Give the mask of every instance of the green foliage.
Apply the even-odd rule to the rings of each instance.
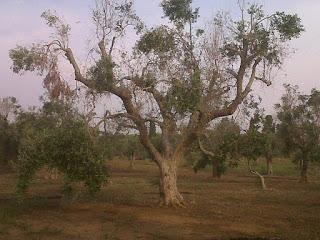
[[[186,79],[182,81],[176,80],[172,85],[170,91],[167,95],[167,101],[168,107],[174,108],[176,112],[182,115],[192,112],[196,110],[200,102],[202,94],[202,86],[200,76],[200,70],[196,69],[192,75],[190,79]]]
[[[17,46],[16,48],[10,50],[9,52],[9,56],[13,62],[12,68],[13,72],[18,73],[26,71],[39,71],[40,75],[42,73],[46,64],[48,59],[45,53],[43,48],[38,45],[33,44],[30,48],[29,48],[21,46]]]
[[[296,161],[320,161],[320,139],[319,104],[320,95],[318,91],[314,89],[310,95],[302,95],[296,86],[285,85],[286,91],[282,98],[281,103],[277,105],[279,123],[277,127],[279,136],[285,143],[286,151],[294,154]]]
[[[0,99],[0,165],[8,165],[10,161],[16,159],[17,155],[17,144],[15,136],[15,128],[13,122],[16,116],[20,110],[20,106],[17,102],[17,99],[14,97],[8,97]]]
[[[262,113],[257,109],[250,121],[250,125],[248,130],[242,135],[239,141],[239,146],[241,155],[249,161],[254,162],[260,157],[263,156],[270,159],[277,153],[278,149],[276,145],[279,140],[276,138],[275,127],[272,116],[268,115],[264,117]]]
[[[90,131],[89,127],[82,118],[71,112],[65,112],[63,107],[59,106],[53,106],[49,102],[42,113],[24,113],[20,118],[18,124],[20,135],[19,154],[17,164],[19,172],[19,180],[17,185],[18,193],[23,194],[27,189],[33,177],[37,170],[46,165],[51,169],[56,169],[63,174],[67,185],[73,182],[84,182],[85,185],[92,194],[100,190],[103,183],[106,182],[108,175],[102,155],[102,152],[97,143],[95,133]],[[63,109],[63,114],[59,111],[48,111],[50,107],[52,109]]]
[[[0,117],[0,165],[8,165],[9,161],[15,159],[17,155],[17,146],[15,137],[15,133],[14,126],[6,121]]]
[[[261,5],[252,5],[247,12],[249,16],[249,19],[244,18],[239,21],[235,22],[234,31],[232,32],[230,37],[226,41],[222,50],[224,55],[235,61],[239,60],[240,54],[243,50],[247,51],[247,55],[250,63],[256,59],[260,59],[265,62],[269,66],[279,66],[282,64],[283,52],[283,43],[284,43],[294,38],[298,38],[304,30],[304,29],[301,23],[301,19],[295,14],[294,15],[286,14],[282,12],[278,12],[270,16],[266,16]]]
[[[138,42],[136,48],[140,51],[145,54],[150,54],[148,53],[152,52],[158,55],[161,54],[169,52],[175,49],[176,45],[175,41],[175,37],[173,33],[164,26],[161,26],[149,31],[142,36]]]
[[[271,115],[267,115],[264,119],[263,121],[263,125],[262,134],[264,138],[264,153],[265,157],[270,159],[271,158],[278,152],[279,147],[276,146],[279,145],[280,138],[279,140],[276,135],[275,124],[272,116]]]
[[[305,30],[302,24],[301,25],[301,20],[298,16],[297,14],[289,15],[291,14],[286,14],[283,12],[277,12],[271,20],[271,26],[275,28],[279,33],[280,34],[281,40],[285,41],[290,40],[293,38],[298,38],[303,31]]]
[[[238,160],[239,152],[239,147],[238,147],[240,135],[240,129],[237,123],[233,120],[227,119],[229,118],[224,118],[218,123],[212,131],[210,131],[207,137],[207,143],[205,148],[214,154],[214,157],[202,153],[198,147],[192,149],[190,154],[193,158],[194,162],[193,169],[197,171],[205,167],[214,163],[217,164],[218,169],[218,173],[222,174],[226,172],[228,166],[233,166],[234,162]]]
[[[90,68],[88,73],[92,80],[94,81],[95,85],[95,89],[98,91],[103,91],[110,88],[112,83],[114,79],[113,71],[114,65],[111,58],[107,57],[100,60],[92,67]]]
[[[239,148],[241,149],[241,155],[250,161],[256,161],[264,152],[265,139],[264,137],[259,131],[255,130],[250,130],[250,129],[245,133],[247,134],[242,135],[240,142]]]
[[[162,7],[165,15],[167,17],[173,22],[176,24],[184,24],[189,21],[194,22],[198,19],[199,15],[199,7],[194,10],[192,8],[192,0],[163,0],[161,4]]]

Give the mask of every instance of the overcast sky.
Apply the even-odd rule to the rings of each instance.
[[[43,92],[41,83],[41,79],[33,74],[27,74],[20,76],[12,73],[10,69],[11,64],[8,54],[9,49],[14,48],[17,44],[24,45],[47,39],[49,34],[48,30],[41,20],[40,16],[42,12],[48,9],[53,9],[63,16],[72,27],[72,41],[71,45],[76,48],[78,55],[85,54],[86,48],[81,48],[85,43],[93,29],[90,23],[90,9],[92,8],[94,0],[0,0],[0,97],[15,96],[23,106],[34,105],[40,104],[38,98]],[[320,88],[320,79],[318,72],[320,69],[320,46],[319,42],[320,36],[320,0],[258,0],[254,2],[263,4],[268,12],[277,11],[284,11],[292,13],[297,13],[301,18],[306,29],[301,38],[292,42],[291,47],[296,50],[286,62],[282,71],[277,72],[273,86],[269,87],[256,87],[263,98],[263,104],[267,110],[272,109],[273,105],[278,101],[282,91],[282,84],[288,82],[299,85],[302,91],[307,92],[312,88]],[[223,10],[228,11],[235,17],[238,13],[237,0],[195,0],[194,5],[200,7],[201,22],[205,22],[210,20],[218,10]],[[160,0],[135,0],[135,7],[139,16],[150,26],[157,24],[162,21],[161,17]]]

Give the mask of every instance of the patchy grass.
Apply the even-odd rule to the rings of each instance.
[[[276,159],[274,165],[275,177],[266,177],[267,191],[261,191],[258,179],[248,174],[245,164],[241,164],[239,168],[229,170],[226,176],[219,180],[210,178],[211,171],[207,169],[195,175],[191,169],[184,167],[179,170],[179,187],[188,203],[187,209],[171,209],[158,207],[157,169],[153,164],[147,161],[137,161],[134,170],[129,170],[129,161],[116,161],[110,162],[112,176],[111,183],[102,190],[95,199],[89,199],[81,190],[77,199],[71,202],[67,202],[60,198],[61,180],[45,180],[40,174],[35,180],[25,201],[22,205],[17,205],[14,200],[14,187],[17,177],[12,173],[4,173],[0,175],[0,239],[25,239],[92,240],[132,240],[136,239],[157,240],[161,239],[166,240],[186,239],[195,240],[223,240],[286,239],[290,240],[301,239],[315,240],[320,239],[320,183],[318,167],[311,171],[311,183],[307,184],[298,183],[298,171],[292,163],[285,159]],[[264,161],[260,160],[256,168],[263,172]]]

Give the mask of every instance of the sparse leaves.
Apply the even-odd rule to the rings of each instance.
[[[56,12],[50,10],[46,10],[48,11],[43,12],[41,16],[46,22],[47,25],[55,30],[55,36],[53,37],[57,37],[57,39],[62,48],[68,48],[69,36],[71,30],[70,26],[62,21],[60,17],[58,16]]]
[[[137,33],[141,32],[144,27],[144,24],[136,14],[133,7],[133,1],[129,0],[119,0],[115,1],[111,0],[102,0],[100,1],[96,1],[96,6],[92,13],[94,21],[96,25],[96,30],[99,40],[103,40],[111,42],[111,39],[114,37],[118,38],[124,35],[126,29],[130,26],[134,28],[137,32]]]

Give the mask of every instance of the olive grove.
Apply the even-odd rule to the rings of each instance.
[[[95,60],[90,67],[84,69],[76,56],[78,50],[72,47],[69,40],[72,28],[62,21],[58,14],[52,11],[47,11],[42,14],[42,18],[53,31],[53,37],[44,42],[35,43],[30,47],[18,46],[10,51],[14,72],[34,71],[43,75],[46,79],[59,78],[61,59],[66,58],[74,70],[74,78],[95,93],[114,96],[120,100],[122,105],[118,112],[105,111],[104,119],[117,119],[125,127],[135,129],[139,134],[139,139],[159,169],[161,204],[168,206],[184,206],[184,199],[177,187],[178,165],[189,146],[201,136],[214,120],[234,114],[252,90],[255,82],[261,82],[267,85],[271,85],[270,71],[281,66],[285,57],[285,48],[291,39],[298,38],[304,29],[298,16],[279,12],[267,15],[261,6],[256,5],[240,7],[241,18],[234,20],[224,14],[218,14],[208,27],[199,28],[199,8],[193,8],[192,0],[162,0],[161,5],[167,24],[146,28],[142,21],[135,13],[133,1],[127,0],[98,0],[92,13],[92,17],[96,32]],[[128,41],[128,31],[136,30],[138,39],[133,49],[121,49],[116,47],[119,41]],[[150,133],[150,126],[155,126],[161,141],[160,148],[154,141]]]

